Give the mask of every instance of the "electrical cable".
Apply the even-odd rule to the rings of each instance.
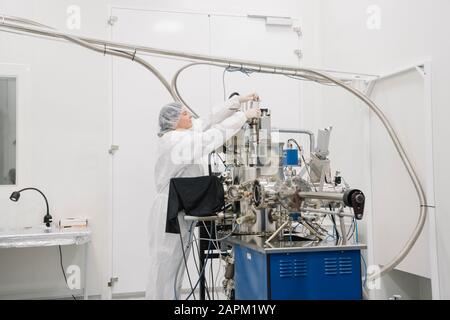
[[[184,263],[188,277],[191,289],[192,289],[192,284],[189,270],[187,266],[187,261],[184,249],[184,246],[183,241],[181,237],[181,232],[180,234],[180,238],[183,255]],[[195,229],[194,223],[197,224],[195,223],[197,222],[193,221],[190,226],[189,233],[189,241],[187,247],[188,249],[192,243],[191,238],[192,240],[192,235],[193,229]],[[176,300],[178,300],[176,289],[178,275],[181,269],[181,263],[180,266],[178,270],[177,271],[174,282],[174,295]],[[197,272],[198,271],[199,273],[199,269],[196,263]],[[196,300],[195,293],[194,295],[194,300]],[[195,258],[195,254],[194,257],[194,261],[196,264]]]
[[[180,236],[180,240],[183,256],[184,265],[187,273],[191,289],[192,289],[192,283],[189,271],[187,264],[186,254],[185,253],[184,244],[181,233],[181,229],[179,235]],[[177,288],[178,272],[179,274],[181,267],[182,269],[182,265],[180,262],[180,265],[177,270],[176,273],[174,283],[174,290],[175,300],[178,300],[177,292]],[[188,242],[188,244],[187,248],[191,247],[190,246],[190,242]],[[194,295],[194,300],[196,300],[195,293]],[[192,223],[191,226],[192,228]]]
[[[340,244],[339,243],[340,237],[339,231],[338,233],[337,225],[335,220],[334,215],[330,215],[330,217],[332,221],[334,228],[334,230],[336,235],[335,239],[336,237],[336,245]],[[331,206],[330,204],[329,206],[330,210],[333,211],[334,211]]]
[[[209,281],[207,279],[209,278],[205,275],[206,269],[206,261],[205,264],[205,271],[202,276],[202,277],[204,281],[205,291],[209,301],[210,299],[211,301],[211,296],[209,290],[209,284],[208,286]],[[206,223],[203,220],[203,224],[207,233],[209,234],[207,235],[211,238],[210,234],[207,229]],[[208,259],[207,257],[209,257],[210,253],[209,246],[210,248],[210,242],[208,245],[208,252],[206,259]],[[210,257],[209,259],[211,260],[210,262],[211,267],[212,265],[212,261]],[[200,249],[201,251],[201,243],[199,243]],[[211,226],[211,233],[212,231],[212,224]]]
[[[234,226],[232,230],[229,234],[222,238],[213,240],[202,238],[196,239],[198,240],[202,240],[211,242],[218,241],[223,241],[227,239],[233,234],[236,229],[238,225],[235,223],[234,222]]]
[[[211,260],[210,267],[211,283],[211,288],[212,292],[211,297],[212,295],[212,300],[214,300],[214,281],[213,264],[213,260]]]
[[[212,278],[212,295],[214,299],[214,294],[215,284],[214,280],[213,271],[212,272],[213,267],[212,260],[210,269]],[[217,225],[214,223],[215,230],[216,240],[212,242],[217,251],[221,252],[221,250],[218,246],[218,243],[216,243],[217,239]],[[212,234],[209,233],[207,229],[206,223],[203,221],[202,221],[206,231],[207,231],[209,238],[212,239]],[[212,230],[211,231],[212,233]]]
[[[208,253],[205,258],[205,262],[201,271],[201,275],[194,286],[191,292],[186,299],[187,300],[189,299],[192,294],[193,294],[199,283],[201,279],[202,274],[203,275],[207,265],[207,263],[209,259],[210,249],[211,245],[211,241],[209,241],[208,244]],[[212,227],[211,225],[211,229],[212,231]]]
[[[64,266],[63,265],[62,252],[61,245],[59,245],[60,264],[63,276],[64,276],[66,286],[70,289],[68,286],[67,278],[65,272]],[[73,295],[71,295],[74,300],[77,300],[75,296]]]
[[[221,270],[222,264],[222,251],[220,247],[219,250],[219,264],[217,272],[213,286],[214,285],[215,287]],[[217,228],[217,224],[215,224],[215,230],[216,240],[217,238],[218,232]],[[216,289],[217,300],[219,297]]]
[[[202,276],[201,275],[200,273],[199,262],[197,262],[196,254],[195,253],[196,252],[198,253],[200,252],[200,248],[198,244],[197,245],[197,241],[193,241],[193,242],[195,246],[195,252],[192,249],[192,253],[193,257],[197,272],[198,277]],[[208,296],[209,296],[208,283],[205,278],[205,290]],[[195,235],[194,237],[196,238]]]
[[[347,234],[347,240],[350,240],[353,236],[355,232],[355,218],[353,218],[352,223],[352,225],[351,225],[349,230]],[[351,235],[350,233],[351,231]]]

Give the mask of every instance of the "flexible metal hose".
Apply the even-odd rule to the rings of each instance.
[[[164,77],[157,69],[141,58],[135,55],[137,53],[130,53],[125,51],[113,49],[109,49],[105,46],[103,46],[92,44],[77,37],[57,32],[52,27],[44,25],[40,23],[29,20],[16,17],[8,16],[1,16],[0,21],[3,21],[0,25],[8,26],[18,30],[27,31],[27,30],[20,26],[12,24],[6,24],[4,21],[6,20],[14,22],[23,23],[29,25],[36,26],[42,28],[48,29],[50,31],[45,35],[61,38],[79,45],[86,48],[97,52],[106,55],[106,54],[123,58],[132,60],[143,66],[152,73],[154,74],[167,90],[172,97],[177,101],[177,97],[173,95],[172,91],[168,82]]]
[[[369,107],[382,122],[390,137],[415,187],[420,203],[420,213],[417,225],[407,242],[398,255],[390,262],[381,268],[380,272],[371,276],[370,281],[381,276],[395,268],[407,255],[413,247],[424,227],[428,206],[423,188],[414,168],[405,151],[395,131],[387,118],[375,103],[362,93],[343,82],[322,72],[312,69],[299,68],[290,66],[283,66],[240,60],[232,60],[224,58],[207,56],[202,55],[137,46],[132,47],[128,45],[118,43],[80,37],[76,37],[55,31],[47,26],[30,20],[14,17],[0,15],[0,27],[17,30],[22,32],[36,34],[56,38],[61,38],[97,52],[133,60],[142,65],[157,77],[175,100],[183,103],[196,115],[194,111],[187,105],[180,95],[177,84],[177,80],[181,72],[192,66],[201,64],[227,68],[231,67],[245,69],[260,73],[279,74],[301,78],[324,84],[334,83],[357,97]],[[144,52],[165,56],[183,58],[200,62],[190,64],[177,71],[172,81],[172,87],[154,67],[135,55],[138,50]],[[21,23],[29,26],[18,25],[9,22]],[[51,30],[37,29],[33,27],[47,28]]]
[[[383,124],[389,135],[407,171],[416,190],[420,204],[420,212],[417,224],[412,234],[404,246],[395,258],[381,268],[379,272],[370,276],[368,280],[373,280],[384,275],[394,269],[408,254],[416,242],[422,231],[426,222],[427,204],[426,197],[421,183],[414,168],[395,131],[387,118],[378,106],[365,95],[356,89],[339,80],[332,77],[324,73],[313,70],[301,68],[299,72],[310,74],[336,84],[348,91],[364,102],[376,115]],[[178,78],[183,71],[191,67],[198,65],[224,66],[222,64],[214,63],[198,62],[189,64],[179,69],[175,74],[172,80],[172,89],[177,97],[185,104],[186,103],[181,96],[178,89],[177,82]],[[256,72],[276,74],[282,74],[281,72],[264,70],[266,71],[252,70]],[[296,75],[300,77],[303,75]]]
[[[382,123],[387,131],[405,167],[416,190],[420,205],[420,213],[417,224],[412,234],[402,249],[396,257],[386,265],[382,267],[379,273],[370,276],[368,280],[373,280],[378,277],[380,277],[394,269],[408,254],[416,242],[424,227],[426,220],[427,208],[428,206],[425,193],[419,178],[408,156],[395,131],[389,121],[381,110],[369,98],[359,91],[321,72],[310,70],[309,72],[322,77],[339,85],[356,96],[361,100],[375,113]]]
[[[202,65],[206,65],[218,67],[223,68],[228,68],[232,63],[205,62],[194,62],[184,66],[178,70],[177,70],[172,79],[171,84],[171,88],[178,101],[179,101],[190,110],[195,118],[198,118],[198,115],[182,97],[179,91],[178,86],[178,80],[182,72],[192,67]],[[266,68],[250,69],[244,69],[242,65],[239,69],[246,70],[251,72],[260,73],[271,74],[285,75],[287,74],[280,69],[278,72],[275,67],[274,70],[267,70]],[[295,77],[300,77],[310,81],[314,81],[319,83],[326,84],[333,83],[329,81],[320,77],[310,76],[302,74],[302,75],[296,73]],[[294,76],[290,71],[288,76]],[[311,144],[312,148],[314,145],[314,141]]]

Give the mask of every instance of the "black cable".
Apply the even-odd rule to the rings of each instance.
[[[354,218],[352,224],[352,225],[347,235],[347,240],[350,240],[353,236],[356,229],[356,225],[355,225],[356,223]],[[352,230],[351,234],[350,234],[350,230]],[[353,230],[352,228],[353,226]],[[350,235],[348,235],[349,233]]]
[[[333,223],[334,228],[336,235],[336,245],[338,245],[340,238],[339,231],[338,233],[337,225],[335,220],[334,215],[330,215],[330,217]],[[329,207],[331,211],[335,211],[334,210],[331,205],[330,203]]]
[[[65,281],[66,286],[68,286],[67,279],[64,268],[62,258],[62,254],[61,245],[59,245],[60,262],[61,268]],[[75,300],[77,300],[75,296],[73,294],[72,297]]]
[[[296,145],[298,149],[299,153],[302,149],[301,148],[295,139],[292,138],[290,139],[286,142],[290,143],[288,142],[293,141]]]
[[[211,296],[209,291],[208,278],[209,277],[203,276],[205,284],[205,291],[208,297],[208,300],[211,300]],[[203,220],[203,225],[208,234],[208,235],[211,240],[211,235],[212,234],[208,233],[207,227],[204,221]],[[201,242],[202,240],[199,240],[200,246],[200,250],[201,248]],[[212,228],[213,226],[211,223],[211,231],[212,233]],[[200,225],[199,229],[200,231],[202,227]],[[200,235],[200,239],[201,239],[201,233]],[[209,247],[208,249],[208,254],[209,252]],[[212,266],[212,261],[211,264]],[[206,266],[205,269],[206,271]]]
[[[201,277],[202,279],[203,277],[205,291],[207,296],[208,300],[211,300],[211,297],[209,289],[208,280],[207,281],[208,277],[205,275],[206,271],[206,267],[207,261],[209,254],[210,250],[208,246],[208,253],[206,257],[205,258],[205,268]],[[201,242],[202,240],[199,240],[200,251],[202,249],[201,244]],[[204,221],[203,223],[204,227],[207,232],[207,227]],[[212,231],[212,223],[211,225],[211,233]],[[201,239],[201,233],[200,235],[200,239]],[[200,229],[201,231],[201,227],[200,225]],[[211,236],[208,237],[211,238]],[[209,233],[208,234],[209,236]],[[209,244],[210,246],[210,243]]]
[[[212,291],[211,297],[212,295],[212,300],[216,300],[214,298],[214,285],[215,287],[214,281],[213,264],[213,260],[211,260],[210,266],[211,282],[210,281],[211,285]]]
[[[331,219],[333,223],[334,228],[336,235],[336,245],[340,244],[339,243],[340,237],[339,232],[338,232],[336,223],[335,219],[333,215],[331,215]]]
[[[200,277],[200,271],[198,263],[196,257],[196,253],[195,255],[194,250],[192,250],[193,254],[193,257],[194,261],[197,271],[198,276]],[[210,295],[209,294],[208,284],[205,278],[205,290],[209,298]],[[197,241],[193,241],[195,246],[195,252],[200,252],[199,245],[198,247]]]
[[[183,240],[181,234],[181,228],[179,233],[181,245],[182,250],[183,254],[183,258],[185,266],[189,281],[191,289],[192,289],[192,282],[190,276],[189,270],[188,270],[186,257],[185,253]],[[176,294],[177,279],[175,279],[175,284],[174,282],[175,290],[175,296]],[[196,300],[195,293],[194,295],[194,300]],[[177,277],[178,275],[179,269],[178,271],[177,269]],[[176,295],[175,298],[177,298]]]
[[[212,241],[208,241],[208,253],[206,257],[205,258],[205,263],[201,271],[201,274],[202,276],[206,268],[209,257],[211,242]],[[201,279],[201,276],[200,276],[195,285],[193,289],[186,299],[187,300],[188,300],[190,296],[191,296],[197,287]],[[212,231],[212,224],[211,226],[211,233]]]

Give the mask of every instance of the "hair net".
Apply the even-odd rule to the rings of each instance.
[[[160,131],[158,134],[159,137],[161,137],[166,133],[170,131],[175,130],[177,123],[181,115],[182,105],[177,102],[173,102],[164,106],[161,110],[159,116],[159,121]]]

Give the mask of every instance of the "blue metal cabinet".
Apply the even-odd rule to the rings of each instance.
[[[333,250],[319,251],[263,253],[245,246],[234,245],[235,257],[235,297],[239,300],[356,300],[362,299],[362,290],[360,250]]]

